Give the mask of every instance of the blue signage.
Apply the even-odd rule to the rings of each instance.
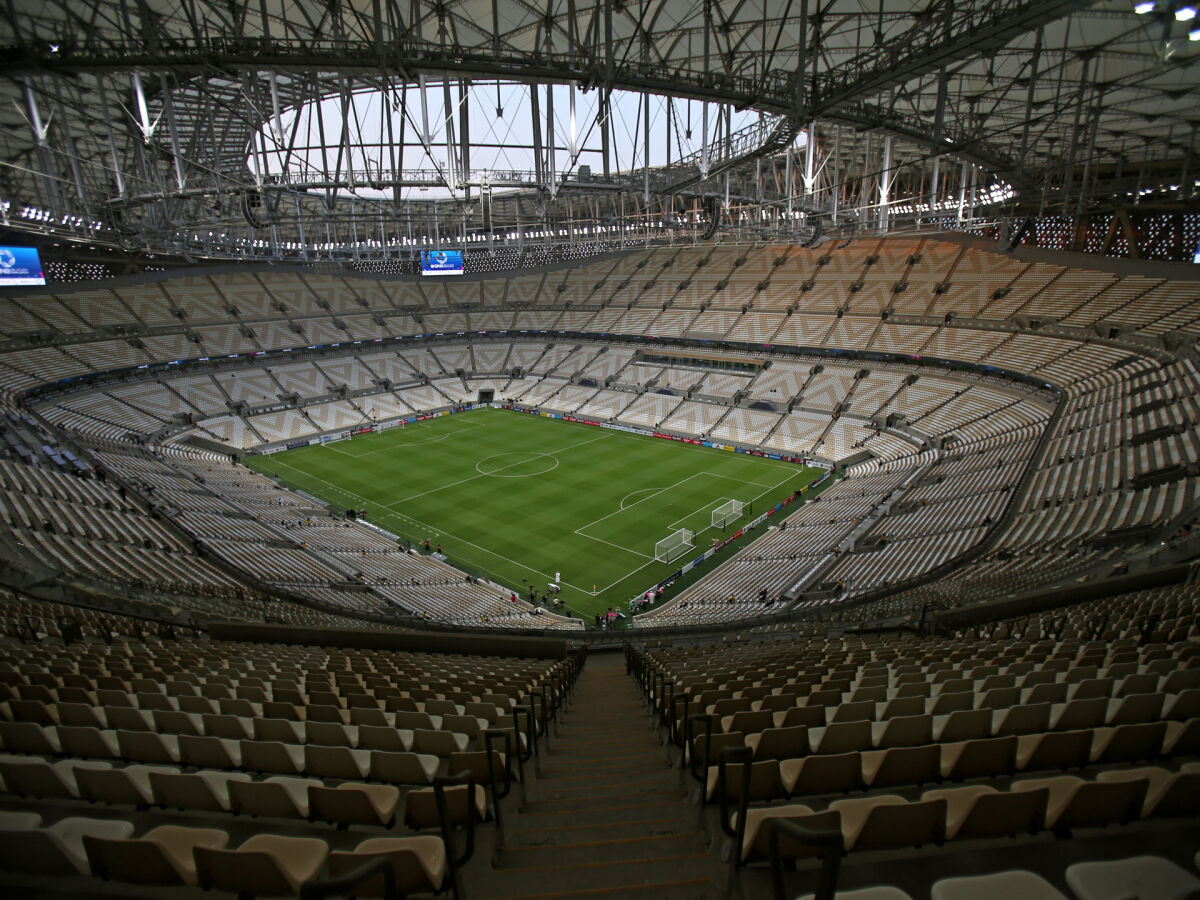
[[[45,285],[45,278],[37,249],[33,247],[0,246],[0,287]]]
[[[423,276],[440,276],[463,275],[463,250],[440,250],[438,251],[421,251],[421,272]]]

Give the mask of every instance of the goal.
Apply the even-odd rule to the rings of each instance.
[[[693,547],[693,533],[686,529],[679,529],[657,543],[655,549],[655,559],[661,562],[671,562]]]
[[[719,527],[723,528],[728,524],[740,518],[743,512],[744,506],[742,502],[735,500],[731,500],[712,510],[712,520],[711,524],[714,528]]]

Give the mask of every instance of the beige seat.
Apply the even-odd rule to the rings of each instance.
[[[1091,729],[1071,732],[1043,733],[1017,736],[1018,744],[1016,761],[1018,770],[1031,771],[1050,769],[1070,770],[1086,766],[1090,754],[1093,738]]]
[[[393,714],[395,727],[411,730],[421,729],[436,730],[441,728],[442,720],[441,716],[428,714],[423,712],[397,711]]]
[[[418,753],[431,754],[440,757],[447,757],[453,753],[466,751],[471,744],[470,738],[465,734],[444,730],[440,731],[417,729],[413,731],[413,750]]]
[[[1011,736],[947,743],[941,744],[941,776],[955,780],[984,776],[993,776],[1016,771],[1019,738]]]
[[[316,779],[271,776],[261,781],[232,781],[227,784],[231,811],[258,816],[289,818],[305,818],[309,815],[308,788],[322,786],[322,782]]]
[[[209,736],[237,740],[249,739],[253,737],[253,719],[233,715],[213,714],[203,714],[201,718],[205,734]]]
[[[944,839],[947,803],[942,798],[910,802],[896,795],[877,795],[868,797],[837,800],[830,804],[829,810],[840,814],[844,846],[847,851],[859,849],[883,849],[920,846],[939,843]]]
[[[1163,742],[1163,753],[1170,755],[1193,755],[1200,754],[1200,717],[1185,720],[1166,722],[1167,728]]]
[[[992,733],[997,736],[1032,734],[1050,730],[1051,703],[1041,702],[994,711]]]
[[[1090,759],[1093,763],[1104,764],[1119,762],[1132,762],[1157,758],[1162,752],[1168,725],[1164,721],[1151,723],[1119,725],[1114,727],[1103,727],[1095,729]]]
[[[872,723],[866,720],[831,724],[823,728],[811,728],[809,734],[812,753],[825,755],[873,749],[871,728]]]
[[[73,756],[98,759],[120,759],[120,750],[115,730],[105,730],[84,726],[59,726],[57,732],[63,753]]]
[[[1022,791],[1048,789],[1049,797],[1047,802],[1046,827],[1054,829],[1085,827],[1100,827],[1120,822],[1127,822],[1140,817],[1149,784],[1147,779],[1119,782],[1089,782],[1077,777],[1067,775],[1013,782],[1011,791]]]
[[[71,816],[44,828],[26,828],[0,829],[0,868],[40,875],[60,876],[73,873],[90,874],[90,868],[83,846],[84,834],[112,838],[128,838],[133,832],[133,823],[117,820],[103,820]]]
[[[923,746],[901,747],[862,752],[862,775],[864,783],[873,787],[881,787],[932,782],[939,778],[940,754],[939,745],[927,744]]]
[[[804,795],[856,790],[863,786],[862,769],[862,753],[850,753],[813,756],[804,758],[784,760],[779,763],[781,779],[789,795]]]
[[[353,780],[360,780],[366,778],[370,770],[370,760],[372,751],[353,749],[345,747],[331,747],[309,744],[297,749],[302,750],[303,770],[309,774],[323,777]]]
[[[229,784],[234,781],[249,782],[252,778],[244,773],[238,773],[204,770],[193,773],[184,774],[160,772],[150,772],[150,783],[154,802],[159,806],[184,810],[228,811],[230,807]]]
[[[1157,767],[1148,767],[1105,771],[1097,774],[1096,780],[1101,782],[1148,781],[1148,788],[1141,814],[1143,818],[1159,816],[1195,816],[1200,810],[1200,763],[1191,763],[1178,773]]]
[[[0,758],[0,774],[9,792],[24,797],[70,799],[80,797],[75,771],[82,768],[99,769],[111,769],[111,763],[104,761],[78,760],[63,760],[53,763],[22,757],[5,756]]]
[[[242,764],[245,768],[256,771],[277,774],[298,775],[305,772],[305,746],[293,745],[272,741],[257,741],[243,740],[238,743],[241,752]]]
[[[196,885],[197,877],[194,850],[198,847],[221,849],[227,845],[229,838],[223,830],[164,825],[155,828],[138,838],[113,839],[90,835],[84,835],[83,844],[93,873],[103,878],[142,884],[165,885]]]
[[[359,747],[363,749],[378,750],[397,752],[408,752],[412,750],[413,744],[413,732],[409,730],[369,725],[358,725],[358,737]]]
[[[444,887],[448,873],[445,847],[440,837],[418,835],[410,837],[394,837],[370,838],[362,842],[352,851],[336,851],[330,854],[328,859],[329,875],[334,877],[346,874],[379,857],[391,859],[398,894],[429,891],[438,893]],[[380,877],[354,887],[356,894],[368,896],[382,895],[383,881]]]
[[[152,773],[178,774],[178,768],[133,765],[120,769],[110,769],[98,770],[80,767],[74,771],[81,797],[89,801],[144,806],[150,805],[153,801],[150,777]]]
[[[1158,721],[1162,716],[1166,695],[1159,693],[1139,693],[1108,701],[1106,721],[1108,725],[1137,724]]]
[[[120,753],[123,758],[144,763],[163,764],[176,763],[180,761],[180,750],[177,736],[168,734],[160,734],[150,731],[128,731],[120,729],[116,732]]]
[[[202,768],[232,769],[240,767],[242,763],[242,755],[239,742],[222,738],[202,736],[180,735],[178,739],[179,743],[180,761],[186,765]]]
[[[808,755],[810,748],[807,726],[800,725],[782,728],[768,728],[760,732],[746,734],[745,745],[750,748],[756,760],[799,758]]]
[[[741,850],[741,862],[767,858],[769,850],[768,840],[770,820],[779,819],[795,822],[816,829],[840,829],[840,816],[835,810],[817,813],[809,806],[802,804],[788,804],[779,806],[751,808],[746,811],[746,819]],[[789,856],[801,856],[805,854],[805,848],[783,845],[789,842],[781,842],[781,846]],[[737,813],[731,818],[731,826],[736,830],[738,823]]]
[[[370,752],[370,762],[369,775],[372,779],[393,784],[431,784],[437,772],[440,758],[429,754],[406,753],[375,750]]]
[[[305,742],[305,726],[297,721],[280,718],[255,718],[253,722],[253,739],[257,741],[273,741],[288,744],[301,744]]]
[[[931,890],[931,900],[1011,900],[1016,897],[1025,900],[1070,900],[1039,875],[1024,870],[1012,870],[983,876],[969,876],[945,879],[935,882]]]
[[[1045,789],[1003,793],[988,785],[971,785],[962,787],[926,791],[921,798],[925,800],[943,799],[947,802],[946,839],[1001,837],[1036,832],[1043,826],[1050,791]]]
[[[0,721],[0,742],[5,750],[14,753],[22,753],[40,755],[56,755],[62,750],[55,726],[45,726],[30,722],[12,722]]]
[[[295,895],[303,883],[313,877],[323,864],[328,853],[328,845],[320,839],[258,834],[250,838],[235,850],[196,847],[194,852],[199,882],[203,888],[215,888],[240,894],[261,895]]]
[[[405,798],[404,823],[415,829],[439,827],[441,823],[437,808],[435,788],[421,788],[409,791]],[[444,790],[448,815],[453,824],[465,823],[468,818],[468,785],[447,786]],[[484,821],[489,818],[485,791],[481,785],[474,785],[475,816],[477,821]]]
[[[788,792],[785,788],[781,779],[779,762],[774,760],[757,761],[750,764],[750,782],[747,796],[750,801],[764,801],[786,796]],[[728,801],[733,802],[739,799],[742,793],[744,773],[744,763],[734,763],[725,766],[725,795]],[[720,766],[709,766],[707,775],[705,799],[708,803],[717,799],[720,779]]]
[[[401,791],[390,785],[344,783],[334,788],[314,785],[308,788],[309,816],[344,825],[358,824],[390,826],[401,798]]]
[[[1167,859],[1150,856],[1140,856],[1123,859],[1075,863],[1066,869],[1066,881],[1079,900],[1122,900],[1133,897],[1143,900],[1179,900],[1200,895],[1200,880],[1191,873]]]
[[[963,741],[991,737],[992,711],[985,709],[977,710],[958,710],[947,715],[934,717],[933,731],[937,741],[944,742]]]
[[[358,739],[358,728],[354,726],[347,726],[340,723],[316,722],[311,722],[306,724],[306,743],[325,746],[356,747]]]
[[[913,747],[932,743],[933,716],[923,714],[912,716],[898,716],[883,722],[877,722],[872,724],[872,737],[875,747],[882,749],[897,747]]]

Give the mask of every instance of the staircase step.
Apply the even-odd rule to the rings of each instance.
[[[580,895],[582,891],[601,889],[625,889],[666,882],[696,879],[696,866],[707,860],[707,853],[695,852],[658,856],[651,850],[642,857],[615,862],[606,859],[592,862],[555,864],[493,869],[481,895],[485,897],[506,897],[552,895],[556,894]]]
[[[703,841],[703,833],[698,831],[678,831],[678,825],[673,821],[662,834],[632,833],[622,825],[610,826],[602,832],[603,837],[594,833],[600,829],[574,834],[575,840],[561,841],[556,834],[542,834],[536,844],[510,845],[504,852],[501,870],[507,869],[608,862],[618,864],[630,859],[641,859],[650,855],[663,856],[676,856],[695,852],[699,841]]]

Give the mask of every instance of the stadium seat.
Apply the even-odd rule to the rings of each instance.
[[[260,895],[295,895],[303,883],[313,877],[322,866],[329,851],[326,843],[320,839],[258,834],[248,839],[235,850],[197,846],[194,851],[199,884],[206,889],[214,888],[239,894]]]
[[[163,825],[155,828],[138,838],[109,838],[84,834],[83,843],[93,874],[103,878],[148,885],[196,885],[197,876],[194,852],[197,847],[221,849],[228,845],[229,835],[222,830]]]

